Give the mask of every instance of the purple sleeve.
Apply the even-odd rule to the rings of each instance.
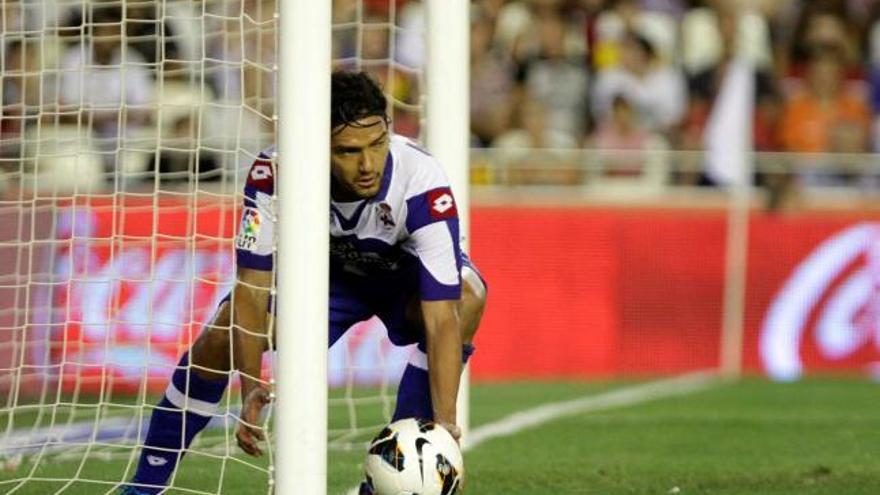
[[[419,274],[420,296],[422,300],[456,300],[461,298],[461,256],[459,238],[459,221],[453,194],[447,186],[425,192],[407,200],[408,213],[407,220],[407,229],[410,233],[407,248],[416,255],[419,261]]]

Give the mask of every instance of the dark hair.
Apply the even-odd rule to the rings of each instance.
[[[331,78],[331,130],[341,126],[353,125],[356,121],[373,116],[379,116],[387,121],[387,100],[378,83],[366,72],[352,72],[339,70],[333,72]]]

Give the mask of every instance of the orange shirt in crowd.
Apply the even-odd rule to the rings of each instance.
[[[842,92],[834,102],[824,104],[806,91],[797,94],[786,103],[780,127],[780,138],[783,148],[788,151],[797,152],[860,151],[864,150],[835,149],[833,133],[843,127],[849,127],[859,133],[864,146],[870,124],[871,114],[867,104],[862,98]]]

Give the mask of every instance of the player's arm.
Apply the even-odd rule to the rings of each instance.
[[[448,186],[441,186],[409,199],[407,203],[408,208],[407,227],[411,233],[406,248],[412,250],[419,260],[421,309],[425,328],[429,380],[434,419],[448,428],[457,437],[456,416],[456,403],[461,373],[462,339],[459,310],[461,294],[459,223],[454,199]]]
[[[241,418],[243,422],[236,433],[238,444],[248,454],[258,456],[263,454],[257,443],[264,438],[264,434],[257,425],[262,408],[269,402],[269,392],[260,382],[262,354],[268,348],[269,330],[269,315],[267,311],[272,280],[272,272],[239,267],[238,272],[238,279],[233,291],[232,306],[233,335],[232,350],[234,366],[239,372],[241,386],[242,408]]]
[[[232,300],[233,304],[232,314],[233,326],[233,364],[240,374],[242,398],[247,397],[259,384],[263,352],[268,349],[269,297],[272,280],[272,272],[239,267]]]
[[[458,306],[458,300],[422,300],[421,305],[425,326],[430,389],[435,421],[449,427],[457,424],[456,402],[460,381],[462,366],[461,362],[462,344]]]
[[[242,405],[241,422],[236,434],[239,446],[247,453],[258,456],[262,454],[257,442],[265,437],[258,425],[261,410],[269,401],[269,390],[260,383],[262,355],[267,348],[271,338],[270,303],[270,292],[273,280],[274,250],[274,231],[276,219],[272,197],[274,186],[272,165],[264,156],[254,163],[248,175],[241,222],[235,242],[237,265],[237,281],[233,290],[232,309],[233,334],[232,339],[232,355],[234,367],[240,372]]]

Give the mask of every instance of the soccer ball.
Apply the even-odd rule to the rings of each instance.
[[[371,442],[365,462],[366,484],[374,495],[452,495],[457,491],[461,483],[463,468],[463,460],[458,444],[446,429],[430,421],[410,418],[397,421],[389,425]]]

